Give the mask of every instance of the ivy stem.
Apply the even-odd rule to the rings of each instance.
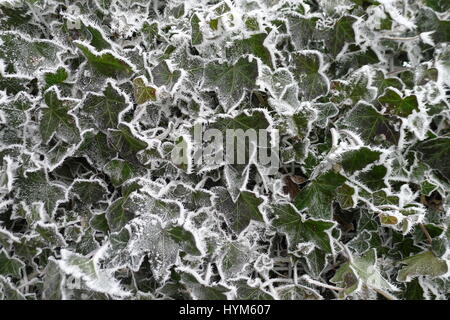
[[[421,223],[419,223],[419,226],[422,231],[426,237],[427,241],[431,246],[432,243],[432,239],[430,235],[425,226]]]
[[[417,36],[409,37],[380,37],[380,39],[385,40],[403,41],[412,41],[416,40],[420,38],[420,35],[415,35]]]
[[[315,280],[310,278],[309,276],[303,276],[302,278],[309,283],[314,285],[322,287],[327,289],[334,290],[340,292],[344,290],[344,288],[342,288],[334,286],[324,283]]]
[[[386,292],[384,292],[384,291],[377,288],[371,288],[375,291],[386,298],[386,299],[391,300],[399,300],[396,297]]]

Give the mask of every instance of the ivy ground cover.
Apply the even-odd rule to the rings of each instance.
[[[0,299],[247,299],[254,300],[353,299],[449,299],[450,217],[450,1],[443,0],[97,0],[1,0],[0,13]],[[205,134],[200,142],[195,136],[198,126],[217,137],[232,132],[266,131],[272,146],[277,146],[276,163],[261,163],[255,155],[265,148],[243,144],[244,161],[236,162],[211,146]],[[196,162],[198,153],[217,159],[213,162]]]

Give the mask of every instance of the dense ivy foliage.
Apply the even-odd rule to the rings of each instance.
[[[0,0],[0,297],[7,299],[449,299],[450,183],[450,1],[441,0],[102,0]],[[199,148],[192,137],[195,124],[219,130],[256,128],[280,133],[281,166],[273,173],[253,159],[238,165],[226,161],[213,167],[194,163],[191,151],[182,165],[172,162],[171,151],[180,143],[192,151]]]

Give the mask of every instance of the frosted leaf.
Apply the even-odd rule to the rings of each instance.
[[[59,54],[63,51],[63,47],[57,44],[57,42],[45,40],[30,39],[23,35],[9,32],[0,32],[0,38],[1,42],[0,49],[0,59],[3,59],[8,65],[12,65],[19,73],[32,75],[38,71],[50,70],[54,67],[55,61],[59,61]]]
[[[67,250],[61,250],[61,260],[59,260],[59,266],[64,273],[69,274],[76,278],[83,280],[89,288],[95,291],[106,293],[119,297],[125,297],[129,295],[129,293],[123,290],[120,285],[112,276],[114,270],[102,269],[98,266],[96,259],[91,259]]]

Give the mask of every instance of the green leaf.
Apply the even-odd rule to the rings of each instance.
[[[13,100],[7,100],[4,102],[0,103],[0,112],[3,116],[3,124],[6,124],[12,128],[19,129],[25,125],[29,116],[29,111],[33,110],[34,104],[28,95],[21,93],[16,95]]]
[[[9,279],[2,276],[0,276],[0,294],[3,290],[3,297],[1,294],[0,297],[4,300],[26,300],[26,297],[19,291]]]
[[[200,20],[197,14],[194,14],[191,19],[191,42],[193,46],[198,45],[202,43],[203,39],[203,35],[200,28]]]
[[[70,191],[73,194],[84,204],[93,204],[105,198],[108,191],[105,185],[99,180],[94,180],[76,179],[71,186]]]
[[[104,49],[111,49],[111,45],[108,40],[106,40],[100,29],[97,28],[91,25],[85,25],[83,24],[81,29],[87,36],[89,39],[91,47],[92,45],[96,50],[100,51]]]
[[[380,159],[381,152],[372,150],[366,147],[361,148],[343,153],[342,157],[341,164],[345,171],[349,173],[353,173],[360,170],[364,168],[370,164]]]
[[[384,115],[379,112],[371,105],[366,103],[361,102],[348,112],[347,116],[343,119],[343,123],[350,128],[358,133],[367,143],[383,143],[386,141],[393,144],[398,144],[399,134],[394,126],[396,121],[387,116]]]
[[[358,177],[361,182],[368,187],[373,190],[379,190],[384,188],[387,187],[385,183],[384,179],[387,173],[387,168],[383,165],[376,165],[369,170],[364,172],[360,173]]]
[[[334,276],[330,281],[337,284],[342,284],[345,289],[342,293],[347,294],[353,293],[358,287],[358,283],[363,282],[367,287],[387,292],[390,291],[395,291],[399,290],[386,280],[381,274],[376,265],[377,258],[375,249],[371,249],[363,255],[359,257],[352,257],[352,260],[342,265],[336,272]]]
[[[297,50],[301,50],[305,48],[310,48],[312,42],[316,41],[322,38],[322,33],[317,28],[317,21],[320,19],[316,17],[307,18],[300,16],[288,16],[288,23],[289,21],[288,28],[293,42]]]
[[[111,231],[116,232],[120,231],[125,225],[133,219],[135,215],[131,210],[126,210],[128,209],[124,207],[129,197],[121,197],[112,203],[107,209],[106,218],[108,222],[109,228]]]
[[[193,234],[189,231],[180,226],[176,226],[166,229],[167,234],[177,243],[182,247],[184,251],[190,254],[195,255],[199,255],[201,254],[198,248],[197,247],[195,238]]]
[[[64,238],[60,233],[56,225],[54,224],[48,224],[40,223],[38,222],[35,227],[35,228],[37,232],[43,240],[52,247],[63,247],[67,246],[67,244]]]
[[[44,143],[48,143],[55,133],[57,133],[58,138],[66,142],[77,142],[80,138],[80,133],[76,123],[75,117],[68,112],[71,110],[70,101],[62,100],[58,99],[57,91],[51,89],[44,94],[46,106],[41,109],[40,131]]]
[[[50,70],[54,68],[55,63],[58,65],[59,55],[62,50],[62,48],[53,41],[45,40],[39,40],[29,39],[19,34],[10,32],[0,32],[0,59],[4,60],[5,63],[15,69],[19,73],[34,76],[38,70]]]
[[[53,73],[49,72],[44,74],[44,79],[47,85],[47,87],[49,87],[63,83],[68,77],[68,73],[66,69],[62,67],[60,67]]]
[[[412,256],[401,261],[401,263],[406,265],[398,272],[397,280],[403,282],[410,282],[414,278],[418,276],[437,277],[446,274],[448,271],[448,265],[446,261],[438,258],[430,251],[428,251]]]
[[[104,133],[100,132],[98,133],[88,132],[83,135],[83,141],[77,151],[77,155],[87,158],[89,162],[99,169],[103,167],[109,160],[115,157],[116,153],[115,151],[111,149],[108,145],[107,137]]]
[[[296,208],[300,210],[307,209],[307,213],[314,218],[320,218],[330,220],[332,219],[332,202],[336,195],[336,189],[343,184],[347,180],[339,174],[330,171],[321,175],[312,181],[303,189],[298,193],[294,201]]]
[[[0,74],[0,90],[6,90],[7,95],[15,95],[22,91],[27,91],[28,89],[27,85],[30,83],[30,79],[26,77],[22,76],[12,75],[3,75],[1,71]]]
[[[341,52],[344,47],[346,43],[351,43],[355,41],[355,34],[353,28],[353,23],[357,20],[353,17],[349,16],[344,16],[338,20],[335,24],[333,30],[331,31],[327,40],[327,48],[330,53],[334,58]]]
[[[181,75],[180,70],[176,70],[172,71],[166,61],[162,61],[154,68],[153,68],[151,72],[154,84],[160,87],[165,86],[170,92],[178,81]]]
[[[171,199],[174,199],[180,201],[185,209],[195,212],[200,209],[207,208],[212,206],[212,200],[213,195],[205,190],[199,189],[194,189],[186,185],[180,184],[175,184],[169,188],[166,196]]]
[[[332,222],[317,220],[311,218],[307,219],[298,212],[292,204],[285,204],[283,205],[274,205],[272,208],[276,217],[273,221],[273,225],[280,231],[287,235],[289,246],[292,251],[297,251],[298,245],[312,242],[316,247],[320,248],[326,252],[331,253],[332,251],[330,235],[330,231],[336,225]]]
[[[11,258],[3,248],[0,252],[0,275],[5,276],[11,276],[15,278],[21,278],[22,276],[22,270],[24,269],[25,265],[23,262],[16,258],[12,257]]]
[[[406,300],[424,300],[424,291],[418,279],[415,279],[408,283],[407,283],[405,292],[404,296]]]
[[[42,202],[47,213],[52,216],[60,203],[66,201],[66,192],[65,188],[58,184],[49,181],[46,174],[42,169],[34,172],[27,172],[26,177],[18,177],[15,182],[15,186],[17,189],[17,196],[28,204],[32,204],[34,202]]]
[[[250,286],[244,278],[243,280],[239,280],[234,283],[236,287],[236,300],[253,300],[251,301],[260,300],[274,300],[273,296],[269,293],[261,288],[257,286]]]
[[[446,0],[425,0],[425,4],[429,7],[436,11],[441,12],[445,12],[449,10],[450,8],[450,3]]]
[[[121,185],[130,179],[136,176],[138,170],[130,162],[119,159],[114,159],[107,163],[104,168],[104,172],[108,175],[111,180],[111,183],[116,187]]]
[[[395,91],[391,89],[387,89],[383,95],[377,99],[381,104],[387,107],[390,112],[399,116],[405,117],[411,114],[414,110],[418,110],[418,104],[416,96],[414,95],[407,96],[403,98]]]
[[[147,86],[145,81],[143,77],[140,77],[133,80],[134,91],[134,95],[136,103],[138,104],[142,104],[149,101],[155,101],[156,99],[156,89],[150,86]]]
[[[355,189],[347,184],[344,184],[336,189],[336,199],[343,210],[344,209],[348,209],[354,207],[355,203],[353,197],[355,193]]]
[[[206,90],[213,90],[217,92],[220,104],[226,111],[232,109],[238,105],[243,98],[246,91],[252,90],[255,86],[256,79],[258,75],[258,66],[256,60],[251,61],[247,58],[242,57],[233,65],[226,63],[210,62],[205,67],[205,79],[202,87]]]
[[[146,214],[136,218],[130,224],[130,232],[131,238],[128,244],[126,254],[129,259],[136,261],[137,267],[144,257],[147,256],[149,261],[152,274],[156,280],[160,281],[166,278],[170,272],[170,268],[176,261],[179,254],[180,246],[167,232],[166,227],[162,220],[156,216],[150,214]]]
[[[292,71],[295,79],[299,86],[299,92],[303,99],[310,100],[327,94],[329,89],[329,83],[327,77],[322,73],[323,65],[322,57],[319,52],[311,51],[300,51],[292,54]]]
[[[263,63],[269,67],[273,68],[272,60],[270,52],[264,45],[264,42],[267,36],[266,32],[252,35],[248,38],[240,40],[235,40],[232,46],[228,47],[226,51],[228,57],[239,57],[243,55],[250,54],[260,58]]]
[[[102,75],[115,78],[125,76],[129,76],[133,71],[132,67],[125,61],[118,58],[110,52],[106,53],[98,52],[80,43],[77,43],[77,46],[87,59],[89,64],[94,70]]]
[[[216,195],[216,209],[221,213],[222,213],[233,231],[239,234],[248,227],[251,221],[256,221],[263,222],[264,220],[263,216],[258,207],[264,201],[252,192],[246,191],[242,191],[239,195],[236,202],[233,201],[228,191],[222,187],[213,188],[213,191]]]
[[[237,277],[243,270],[244,267],[250,263],[252,254],[252,249],[248,242],[236,240],[237,241],[233,241],[227,242],[222,246],[221,251],[221,257],[219,263],[220,269],[224,275],[228,278],[232,277],[233,278]]]
[[[123,94],[121,94],[110,82],[100,95],[95,93],[88,93],[85,99],[81,110],[90,117],[99,129],[105,130],[109,128],[117,128],[119,121],[119,114],[127,108],[128,104]]]
[[[131,161],[136,163],[136,153],[139,151],[147,148],[148,144],[142,140],[134,136],[128,126],[119,126],[119,129],[117,130],[108,129],[108,140],[111,147],[119,153],[123,158]]]
[[[417,150],[422,153],[422,160],[432,168],[437,170],[445,177],[450,181],[450,138],[444,137],[439,138],[428,139],[421,142],[417,144]]]
[[[382,71],[378,70],[374,73],[372,80],[372,84],[378,89],[378,94],[380,95],[384,93],[386,89],[391,87],[400,90],[402,90],[404,85],[400,79],[395,77],[386,77],[386,76]]]
[[[226,300],[227,298],[225,294],[230,290],[222,285],[206,285],[200,282],[193,274],[186,272],[182,272],[180,276],[181,276],[180,282],[186,287],[193,297],[197,300]]]
[[[50,257],[47,266],[45,267],[43,280],[42,299],[45,300],[61,300],[63,297],[63,292],[62,285],[64,280],[63,275],[56,260],[52,257]]]

